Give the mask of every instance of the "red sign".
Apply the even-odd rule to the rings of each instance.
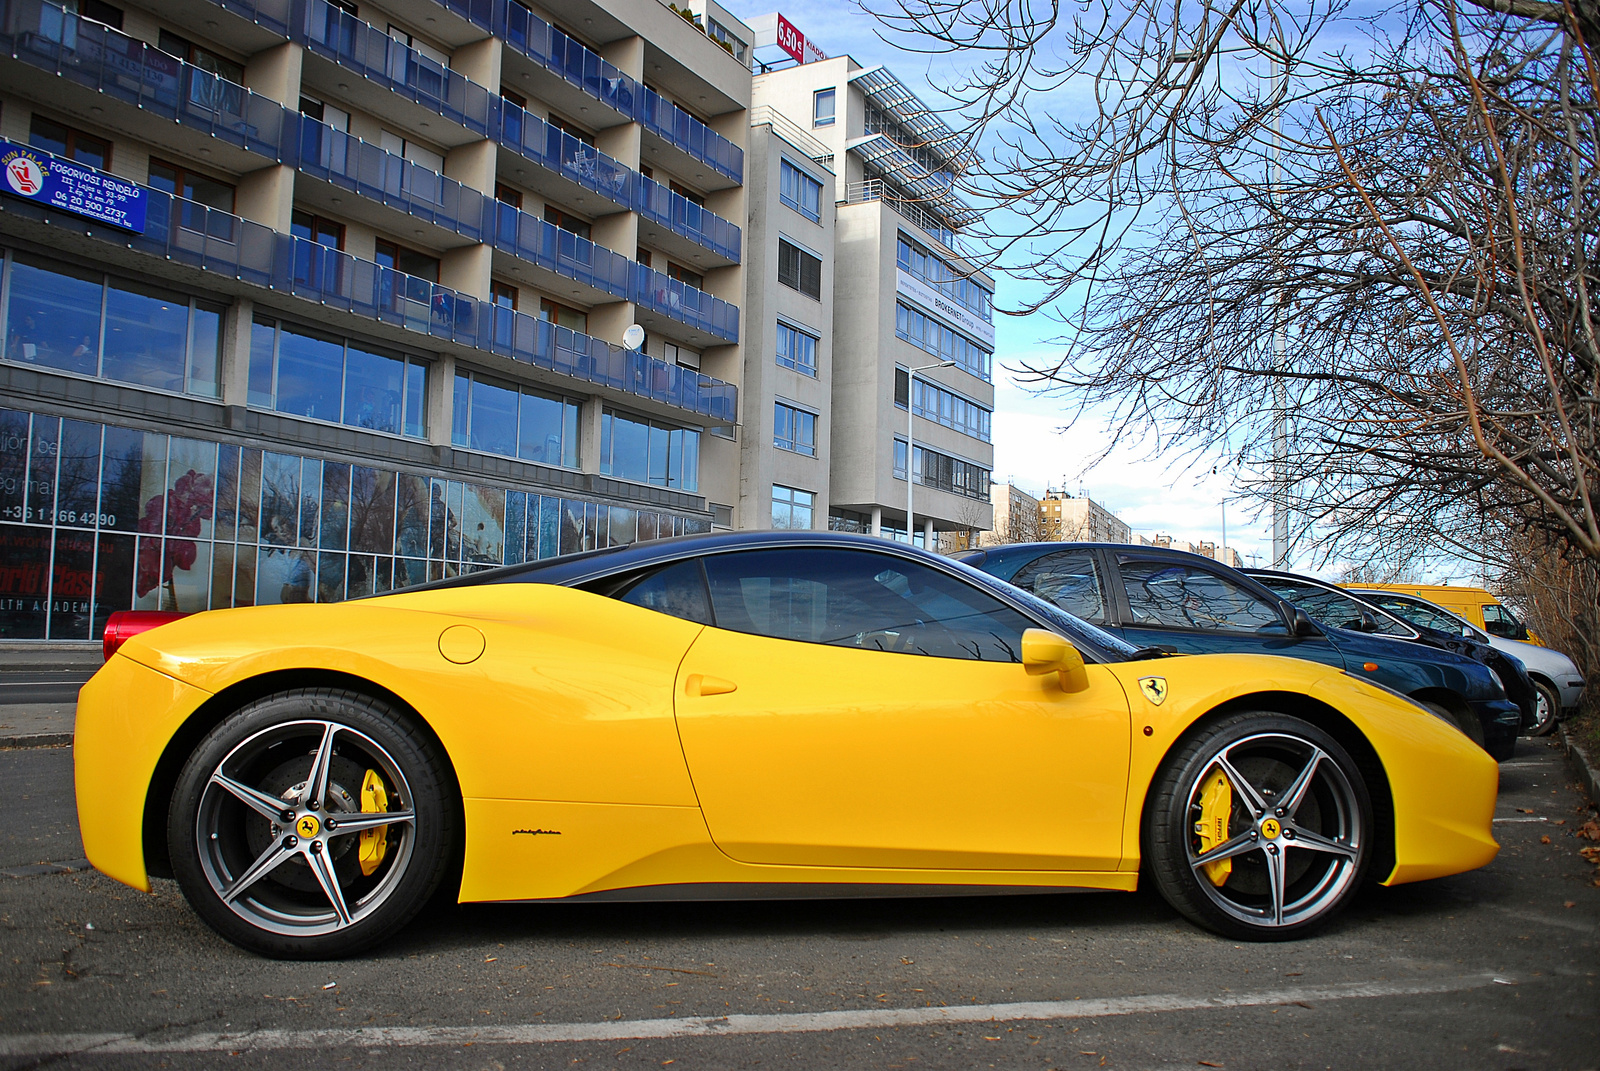
[[[827,58],[820,48],[810,41],[783,16],[779,13],[777,20],[776,43],[799,63],[813,62]]]

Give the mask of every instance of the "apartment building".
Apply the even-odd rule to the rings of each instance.
[[[1040,500],[1009,483],[993,483],[991,490],[991,500],[994,512],[993,528],[978,535],[977,546],[995,546],[1004,544],[1040,541],[1047,538],[1044,533],[1044,514]]]
[[[761,307],[762,323],[747,327],[745,435],[767,437],[754,415],[772,412],[779,430],[789,418],[814,431],[816,464],[747,472],[740,526],[787,525],[860,531],[904,540],[907,532],[907,469],[912,473],[914,541],[930,547],[992,527],[993,281],[957,252],[957,234],[975,213],[950,191],[954,176],[974,162],[955,134],[885,67],[864,67],[847,56],[825,57],[776,14],[750,19],[757,46],[779,41],[798,62],[755,75],[751,100],[754,119],[775,118],[764,143],[777,146],[777,167],[797,184],[785,209],[769,216],[763,247],[776,243],[777,290],[750,266],[751,286],[776,294],[779,303]],[[798,330],[823,354],[807,385],[766,371],[785,364],[785,343]],[[794,206],[818,195],[812,182],[822,185],[819,218]],[[785,449],[780,431],[770,440]],[[760,510],[770,498],[770,518]]]
[[[1154,546],[1197,554],[1236,568],[1242,568],[1245,562],[1235,548],[1221,545],[1214,541],[1203,540],[1195,542],[1178,539],[1166,533],[1159,533],[1153,538],[1139,536],[1138,541],[1141,545]]]
[[[1039,502],[1040,539],[1055,541],[1084,541],[1122,543],[1130,543],[1135,540],[1132,528],[1106,508],[1085,495],[1074,496],[1064,491],[1048,490]]]
[[[181,609],[347,598],[477,568],[709,527],[741,502],[739,440],[751,75],[742,54],[754,34],[714,3],[687,17],[655,0],[218,0],[0,0],[0,244],[4,251],[0,296],[0,640],[90,641],[115,609]],[[798,405],[813,404],[802,384],[780,388]]]

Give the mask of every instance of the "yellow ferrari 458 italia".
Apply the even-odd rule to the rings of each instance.
[[[322,958],[349,954],[393,934],[446,884],[464,902],[1134,889],[1142,871],[1189,919],[1229,937],[1272,940],[1301,936],[1332,918],[1366,879],[1394,885],[1469,870],[1492,859],[1497,764],[1450,722],[1402,696],[1316,662],[1254,655],[1171,656],[1133,647],[1008,585],[950,560],[873,538],[775,532],[684,537],[499,568],[355,602],[216,610],[130,637],[80,693],[75,751],[82,843],[98,870],[146,891],[152,875],[173,875],[196,911],[228,940],[271,957]]]

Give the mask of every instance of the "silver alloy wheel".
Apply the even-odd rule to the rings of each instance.
[[[1533,681],[1536,698],[1535,724],[1526,731],[1526,736],[1535,737],[1547,735],[1554,729],[1559,712],[1559,700],[1553,689],[1539,681]]]
[[[344,930],[372,914],[394,893],[410,863],[416,839],[416,817],[411,789],[394,758],[370,736],[349,726],[326,720],[295,720],[263,729],[233,747],[211,773],[196,810],[195,835],[200,868],[219,900],[250,925],[281,936],[312,937]],[[357,800],[364,772],[375,770],[387,798],[387,810],[363,812]],[[380,858],[369,874],[356,856],[357,834],[386,827]]]
[[[1210,756],[1188,790],[1187,861],[1205,895],[1226,914],[1253,927],[1289,927],[1309,921],[1338,901],[1360,873],[1364,847],[1359,799],[1340,763],[1315,743],[1288,733],[1262,732],[1226,744]],[[1203,809],[1202,790],[1219,771],[1231,785],[1232,800],[1227,817],[1226,840],[1201,851],[1199,824]],[[1230,872],[1220,886],[1207,874],[1207,866],[1231,860]]]

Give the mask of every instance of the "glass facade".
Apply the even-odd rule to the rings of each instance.
[[[223,306],[123,278],[14,251],[5,256],[5,357],[13,361],[86,376],[103,378],[179,393],[217,397]]]
[[[901,233],[898,237],[897,259],[899,267],[980,316],[983,320],[992,322],[993,310],[993,292],[955,271],[941,258]]]
[[[578,424],[580,404],[577,400],[505,383],[467,371],[456,375],[453,397],[452,441],[453,445],[564,468],[578,468]]]
[[[419,438],[426,434],[427,364],[418,358],[379,352],[357,341],[258,316],[252,324],[248,400],[251,405],[301,417]]]
[[[604,409],[602,415],[600,472],[619,479],[689,491],[698,490],[699,431]]]
[[[808,530],[812,528],[815,505],[815,493],[781,485],[772,485],[772,525],[773,529]]]
[[[987,442],[991,440],[992,410],[919,377],[910,389],[912,408],[915,415]],[[909,372],[902,368],[896,368],[895,405],[903,410],[907,403]]]
[[[992,352],[918,310],[897,302],[896,315],[896,335],[935,357],[954,361],[958,366],[985,381],[990,381],[992,373]]]
[[[970,498],[986,501],[990,499],[991,471],[973,463],[949,456],[918,445],[915,449],[915,479],[918,484]],[[898,479],[905,479],[906,443],[904,439],[896,439],[894,445],[894,476]]]
[[[300,601],[339,601],[488,567],[623,543],[710,530],[709,518],[620,507],[414,473],[0,408],[0,640],[95,640],[112,612],[132,608],[188,611]]]

